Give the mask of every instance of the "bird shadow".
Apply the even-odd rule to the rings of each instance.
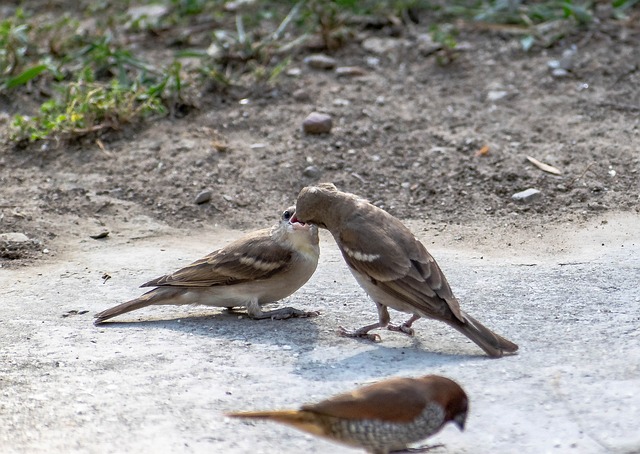
[[[297,353],[294,373],[309,381],[322,381],[345,380],[364,381],[378,379],[382,376],[388,376],[391,369],[394,375],[423,375],[427,373],[441,373],[452,365],[493,360],[482,353],[472,354],[464,352],[465,344],[450,343],[431,338],[426,341],[417,336],[408,337],[402,334],[382,331],[383,337],[381,342],[343,337],[336,331],[327,331],[322,319],[323,313],[316,317],[279,320],[252,320],[245,312],[221,310],[204,314],[202,310],[192,309],[177,316],[171,310],[162,318],[123,322],[109,322],[101,324],[99,328],[110,328],[168,330],[222,340],[226,343],[240,342],[257,347],[261,345],[282,347],[286,345],[286,354]]]
[[[233,310],[224,310],[203,314],[201,310],[195,311],[191,310],[180,316],[172,314],[162,318],[149,319],[133,321],[111,321],[99,325],[100,328],[151,329],[163,329],[211,338],[220,338],[230,341],[244,341],[256,344],[267,344],[280,345],[285,344],[306,345],[312,349],[318,338],[318,329],[314,321],[317,317],[298,317],[281,320],[271,319],[255,320],[250,318],[246,312]]]
[[[358,342],[355,346],[349,343],[354,339],[344,339],[339,345],[335,345],[324,355],[311,355],[296,372],[305,379],[316,381],[331,377],[332,380],[370,380],[389,375],[389,370],[393,370],[393,375],[423,375],[429,373],[440,373],[453,365],[492,360],[484,354],[462,354],[455,352],[429,350],[419,339],[413,339],[410,345],[384,345],[384,343],[370,343]]]

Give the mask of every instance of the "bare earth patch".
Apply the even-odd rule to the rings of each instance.
[[[294,200],[300,187],[320,181],[332,181],[341,189],[357,193],[403,219],[420,219],[440,226],[482,222],[488,231],[497,226],[533,227],[553,223],[579,223],[607,211],[638,211],[640,180],[640,91],[640,57],[637,51],[640,29],[604,23],[545,50],[525,54],[514,37],[462,27],[461,50],[452,64],[442,67],[421,49],[419,36],[428,32],[417,26],[398,38],[379,36],[390,50],[380,54],[363,50],[362,41],[375,34],[366,34],[334,53],[339,66],[358,66],[366,70],[363,76],[341,77],[332,71],[311,69],[297,56],[291,66],[301,68],[301,76],[283,76],[274,88],[263,87],[202,95],[201,109],[184,118],[160,120],[141,129],[134,127],[74,144],[35,144],[25,149],[7,149],[0,156],[0,201],[2,232],[22,232],[49,248],[57,236],[93,234],[84,228],[85,223],[110,230],[143,215],[186,230],[207,224],[246,229],[260,227],[274,220],[277,212]],[[328,135],[307,135],[301,131],[302,120],[314,110],[332,115],[334,128]],[[569,75],[554,77],[547,63],[576,45]],[[541,198],[529,203],[513,201],[511,195],[529,188],[541,190]],[[548,174],[528,162],[527,155],[560,169],[561,175]],[[209,203],[195,204],[196,194],[208,189],[213,192]],[[372,67],[370,57],[380,62]]]

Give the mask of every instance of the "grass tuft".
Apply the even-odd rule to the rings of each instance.
[[[526,2],[519,0],[392,0],[385,2],[370,0],[277,0],[269,3],[256,0],[161,0],[147,6],[133,6],[128,2],[80,2],[77,11],[55,17],[49,12],[56,0],[39,7],[34,1],[34,11],[16,7],[12,16],[0,20],[0,95],[14,101],[10,108],[15,112],[8,136],[13,141],[57,140],[74,138],[108,129],[116,129],[151,116],[183,114],[195,105],[193,93],[202,92],[211,84],[221,88],[238,85],[258,91],[278,83],[279,78],[297,52],[304,48],[333,51],[347,43],[364,28],[386,27],[394,33],[403,33],[403,27],[422,21],[429,28],[433,41],[441,45],[435,61],[446,66],[458,56],[455,25],[459,20],[489,23],[492,29],[506,26],[520,41],[526,52],[541,46],[551,46],[573,29],[589,26],[594,20],[593,4],[586,0],[549,0]],[[626,19],[640,0],[612,0],[612,18]]]

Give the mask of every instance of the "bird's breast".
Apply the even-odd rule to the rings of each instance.
[[[359,446],[375,451],[393,451],[406,449],[407,445],[424,439],[436,433],[444,423],[444,409],[438,404],[431,401],[425,408],[414,420],[407,422],[398,422],[374,419],[351,419],[335,417],[327,417],[327,424],[329,424],[329,433],[333,433],[336,439],[348,444]]]

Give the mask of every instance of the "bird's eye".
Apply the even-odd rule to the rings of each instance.
[[[289,210],[285,210],[283,214],[283,219],[285,220],[289,220],[292,216],[292,212]]]

